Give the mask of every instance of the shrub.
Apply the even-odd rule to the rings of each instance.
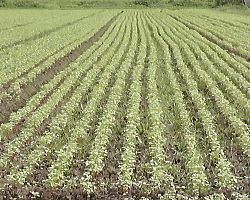
[[[18,0],[20,1],[15,1],[14,3],[14,7],[29,8],[38,8],[45,7],[37,2],[26,0]]]
[[[7,4],[6,0],[0,0],[0,7],[6,7]]]
[[[148,7],[148,6],[153,5],[159,2],[159,0],[136,0],[132,3],[135,5],[140,5]]]

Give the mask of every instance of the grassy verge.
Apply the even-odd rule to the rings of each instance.
[[[122,9],[131,8],[135,9],[144,8],[163,8],[175,10],[189,8],[213,8],[218,11],[230,13],[250,16],[250,6],[238,5],[227,4],[222,6],[215,6],[212,0],[205,1],[199,0],[0,0],[0,8],[38,8],[38,9],[42,8],[49,9],[75,9],[98,8],[103,8],[107,9],[108,8],[112,9],[115,8]]]
[[[228,4],[230,5],[219,6],[221,7],[216,8],[216,10],[220,11],[234,14],[245,15],[250,16],[250,6],[238,5],[232,5]]]

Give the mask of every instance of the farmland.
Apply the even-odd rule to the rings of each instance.
[[[223,13],[204,9],[168,10],[162,9],[142,10],[107,10],[92,9],[88,10],[1,10],[0,15],[0,157],[0,186],[3,199],[174,199],[249,199],[250,187],[250,17]]]

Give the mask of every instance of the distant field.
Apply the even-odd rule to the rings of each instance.
[[[191,9],[175,11],[167,10],[105,10],[92,9],[88,10],[1,10],[0,15],[0,170],[1,199],[205,199],[249,199],[250,187],[250,23],[250,17],[223,13],[210,10]]]

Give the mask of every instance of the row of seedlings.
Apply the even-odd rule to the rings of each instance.
[[[106,52],[106,47],[109,46],[112,41],[113,40],[107,40],[107,39],[115,26],[116,28],[116,24],[113,24],[113,25],[106,33],[101,39],[102,40],[98,41],[90,48],[77,60],[75,64],[70,65],[63,70],[58,73],[51,81],[41,87],[39,91],[29,99],[24,107],[11,114],[8,123],[2,123],[0,127],[1,137],[4,141],[4,137],[10,134],[10,133],[17,125],[22,119],[24,119],[40,106],[53,91],[54,90],[62,83],[69,73],[77,69],[78,65],[81,65],[87,59],[95,52],[99,54],[100,55]],[[106,46],[102,45],[105,41],[106,42]],[[85,69],[88,70],[91,66],[91,65]],[[91,62],[96,62],[96,60],[92,60]]]
[[[217,32],[211,32],[208,30],[204,30],[203,28],[205,27],[200,27],[193,23],[186,20],[188,19],[186,15],[177,17],[172,14],[170,14],[171,16],[188,27],[189,28],[194,30],[198,32],[204,37],[205,37],[209,40],[215,43],[224,49],[242,57],[246,59],[249,59],[248,53],[248,49],[243,48],[243,46],[241,46],[237,45],[237,42],[236,43],[232,41],[226,41],[225,38],[218,36],[220,34]],[[237,39],[236,37],[234,41],[237,41]],[[186,18],[185,20],[183,19]]]
[[[249,138],[249,129],[245,123],[244,123],[240,117],[243,114],[243,118],[249,116],[249,112],[250,106],[249,99],[236,88],[226,76],[220,73],[214,68],[209,59],[205,56],[204,55],[200,66],[205,66],[203,70],[207,70],[210,78],[212,83],[216,85],[216,82],[220,82],[220,85],[225,85],[224,94],[220,89],[220,87],[216,87],[219,94],[220,92],[220,100],[219,98],[218,100],[216,96],[214,96],[217,100],[218,106],[219,108],[224,110],[223,114],[229,121],[234,129],[235,129],[236,135],[239,134],[239,141],[240,145],[248,156],[249,154],[250,147]],[[238,106],[233,106],[230,102],[230,101],[233,97],[235,104]],[[192,48],[196,45],[192,44]],[[244,112],[242,113],[242,107]],[[240,115],[237,113],[241,112]],[[198,47],[195,48],[199,49]],[[215,80],[211,79],[214,78]],[[197,60],[192,60],[195,61]]]
[[[74,12],[73,14],[69,15],[69,13],[64,15],[60,12],[53,13],[54,17],[47,20],[44,19],[44,16],[40,16],[43,20],[40,21],[36,23],[28,24],[24,28],[23,26],[19,26],[14,29],[14,32],[12,29],[0,32],[1,39],[0,40],[1,44],[0,48],[8,47],[8,45],[12,44],[38,36],[42,36],[42,35],[47,33],[56,31],[68,26],[78,21],[100,12],[101,11],[88,11],[83,13],[81,12]]]
[[[249,155],[249,129],[245,123],[240,119],[237,116],[237,110],[233,107],[231,106],[229,100],[225,99],[224,95],[217,85],[217,82],[215,81],[204,71],[199,63],[196,63],[192,69],[197,75],[200,79],[198,80],[204,82],[211,94],[216,100],[215,102],[223,114],[228,120],[231,124],[235,131],[235,137],[239,137],[239,143],[240,145],[247,155]],[[191,56],[190,54],[189,57],[192,61],[196,62],[195,55],[194,57],[193,52]],[[181,41],[177,44],[181,46],[184,43]],[[207,60],[206,57],[202,57],[205,58],[201,61]],[[183,34],[178,37],[183,38]],[[189,52],[184,51],[187,53]],[[204,64],[203,62],[202,65]],[[248,105],[247,108],[249,107]]]
[[[79,85],[73,93],[68,103],[63,106],[60,113],[54,117],[50,125],[50,131],[43,136],[39,137],[34,144],[37,148],[33,149],[31,153],[26,155],[27,161],[25,168],[22,170],[18,170],[18,167],[14,169],[12,174],[10,175],[10,179],[16,179],[17,176],[22,180],[20,183],[24,183],[22,181],[24,181],[26,176],[33,171],[33,166],[43,159],[50,151],[50,147],[52,148],[55,143],[60,143],[60,139],[63,134],[65,134],[64,129],[69,123],[73,123],[72,120],[76,109],[77,109],[82,98],[82,96],[86,95],[89,89],[93,83],[100,73],[107,62],[107,59],[111,56],[109,51],[107,51],[112,43],[112,38],[115,38],[115,34],[111,36],[109,41],[107,41],[107,46],[103,46],[93,53],[90,51],[89,53],[93,56],[100,57],[105,51],[105,55],[103,57],[103,62],[98,63],[94,64],[93,68],[88,71],[86,76],[83,80],[79,80]],[[94,60],[90,58],[83,63],[80,63],[81,59],[77,62],[73,63],[73,65],[76,65],[78,69],[78,73],[84,68],[81,66],[89,66],[93,65]],[[75,78],[68,77],[72,80]],[[119,25],[116,29],[117,30],[119,29]],[[111,50],[111,55],[113,52]],[[85,57],[85,55],[82,56]]]
[[[131,40],[131,42],[128,52],[122,62],[121,66],[117,72],[115,81],[114,85],[111,89],[111,91],[103,112],[102,116],[95,131],[96,136],[94,139],[90,149],[89,156],[86,162],[86,168],[84,172],[83,176],[78,178],[81,185],[85,188],[85,192],[90,193],[96,189],[95,178],[98,174],[102,171],[105,164],[104,159],[107,155],[107,148],[111,135],[113,132],[114,128],[113,126],[116,119],[115,117],[116,113],[119,109],[118,106],[122,96],[122,94],[125,88],[126,82],[125,84],[126,77],[130,70],[132,70],[131,64],[133,61],[135,52],[132,50],[136,48],[137,41],[133,38],[133,34],[131,39],[129,36],[131,33],[127,32],[130,34],[126,34],[124,42]],[[128,24],[132,24],[134,12],[129,18],[130,19]],[[130,25],[130,32],[133,31]]]
[[[105,95],[106,88],[107,88],[111,79],[114,78],[113,75],[115,71],[119,69],[119,61],[123,58],[126,48],[121,48],[121,43],[124,42],[129,43],[129,38],[126,38],[126,33],[130,31],[130,29],[126,27],[126,22],[124,22],[123,27],[118,30],[120,34],[116,37],[115,44],[111,46],[113,50],[109,54],[110,58],[112,57],[111,62],[106,64],[105,70],[99,80],[99,84],[94,87],[93,90],[89,96],[90,99],[83,110],[79,120],[74,128],[72,128],[69,140],[58,152],[56,161],[52,163],[51,167],[49,169],[48,179],[46,181],[47,184],[51,186],[60,185],[64,184],[65,186],[67,181],[71,182],[73,181],[77,182],[77,176],[75,180],[67,180],[71,177],[65,177],[67,173],[71,170],[71,164],[76,155],[80,155],[84,153],[88,148],[92,144],[88,144],[92,137],[88,133],[88,129],[91,122],[94,118],[97,109]],[[124,29],[124,32],[119,31]]]
[[[72,65],[76,65],[78,70],[73,71],[67,78],[60,86],[61,87],[57,88],[47,101],[46,104],[44,104],[36,110],[30,118],[26,121],[25,126],[25,127],[21,132],[18,137],[11,141],[6,145],[7,147],[7,152],[3,153],[2,157],[0,158],[7,161],[8,160],[8,156],[18,151],[23,142],[27,140],[32,136],[34,132],[38,131],[39,128],[44,121],[52,115],[53,111],[60,105],[63,100],[63,99],[67,97],[67,94],[72,93],[73,89],[78,85],[79,85],[81,80],[85,74],[88,68],[84,68],[80,66],[79,67],[77,63],[73,63]],[[93,80],[94,78],[93,74],[98,74],[98,73],[101,69],[100,67],[95,69],[95,67],[88,71],[87,76],[93,76]],[[92,60],[90,59],[86,61],[85,60],[84,66],[87,66],[92,65]]]
[[[215,128],[214,122],[214,118],[207,108],[207,106],[203,96],[199,91],[198,85],[192,76],[192,72],[188,69],[186,65],[178,65],[178,70],[186,83],[188,92],[197,110],[199,117],[202,121],[203,128],[207,136],[206,136],[209,144],[210,158],[212,160],[216,163],[216,170],[218,181],[217,180],[219,187],[226,188],[226,187],[233,188],[236,180],[236,177],[232,174],[231,169],[231,163],[229,162],[224,154],[223,150],[220,145],[220,142],[217,135]],[[167,31],[168,35],[174,43],[172,43],[172,46],[176,46],[176,44],[181,48],[185,49],[186,54],[190,54],[187,59],[194,66],[199,66],[199,63],[195,63],[196,60],[189,48],[182,40],[176,37],[178,35],[174,34],[170,31]],[[177,51],[181,57],[181,53]]]
[[[203,51],[203,47],[202,50],[199,45],[202,43],[204,47],[205,46],[204,44],[195,38],[191,35],[185,33],[186,29],[184,26],[184,29],[179,27],[182,27],[178,25],[174,26],[172,26],[174,32],[179,31],[177,32],[184,31],[185,36],[190,39],[185,41],[191,48],[194,53],[196,59],[197,58],[202,58],[201,60],[202,64],[201,67],[204,66],[203,69],[206,70],[209,75],[216,81],[220,83],[221,84],[218,84],[219,88],[222,89],[222,90],[228,99],[228,100],[233,99],[236,109],[239,108],[243,108],[244,112],[243,113],[243,117],[249,115],[250,103],[249,99],[246,97],[249,96],[240,90],[238,88],[229,78],[218,70],[216,66],[213,65],[213,64]],[[245,80],[241,85],[246,85],[242,87],[244,87],[247,94],[248,90],[246,86],[250,84]],[[212,54],[215,58],[216,58],[216,54]],[[195,39],[196,42],[191,42]],[[210,48],[208,47],[205,49],[207,50]],[[225,66],[225,68],[229,68],[230,67]],[[221,67],[223,66],[219,65],[221,69]],[[245,79],[242,76],[243,80]]]
[[[178,46],[166,37],[162,38],[165,34],[163,31],[161,26],[159,26],[159,31],[155,25],[151,27],[153,28],[153,33],[160,33],[158,34],[154,34],[154,37],[159,45],[161,45],[164,50],[165,61],[166,65],[165,67],[167,72],[168,79],[170,80],[170,87],[174,89],[173,99],[175,107],[180,119],[179,123],[181,127],[182,132],[178,133],[180,137],[181,142],[185,143],[187,164],[185,167],[186,173],[189,180],[187,184],[183,186],[185,191],[194,195],[199,195],[199,193],[208,191],[210,187],[205,171],[205,168],[203,164],[203,160],[202,155],[197,145],[196,132],[193,127],[189,112],[186,108],[183,92],[179,83],[176,76],[173,64],[170,64],[171,57],[170,52],[172,52],[174,56],[178,66],[184,65],[182,58],[178,51],[179,51]],[[156,22],[157,25],[160,22]],[[150,24],[155,24],[154,22]]]
[[[147,38],[147,47],[149,48],[147,80],[148,90],[148,94],[147,98],[148,102],[149,116],[150,123],[151,125],[147,134],[147,138],[149,147],[149,153],[151,158],[150,163],[150,170],[152,174],[151,180],[151,189],[149,189],[158,193],[163,190],[164,192],[161,198],[174,199],[176,198],[176,189],[174,183],[174,178],[171,174],[170,170],[172,163],[166,160],[166,153],[164,147],[166,138],[165,140],[164,132],[165,126],[162,119],[163,115],[161,106],[161,102],[159,98],[156,73],[159,63],[157,57],[157,52],[155,46],[149,44],[154,44],[154,39],[149,35],[151,35],[150,31],[146,25],[149,21],[149,19],[141,25],[145,28],[145,35]]]
[[[124,190],[127,190],[133,186],[134,179],[133,172],[135,167],[136,159],[136,148],[138,133],[138,124],[140,121],[140,117],[139,112],[141,97],[141,84],[142,86],[141,77],[141,73],[143,66],[143,61],[141,61],[144,55],[143,55],[145,44],[141,42],[139,44],[139,36],[137,22],[139,13],[138,12],[136,19],[137,20],[133,20],[132,27],[133,27],[132,38],[132,44],[133,44],[130,48],[131,55],[128,56],[135,57],[137,50],[139,53],[136,64],[133,68],[131,78],[131,83],[127,110],[126,119],[127,119],[126,126],[123,133],[124,141],[123,147],[124,151],[122,152],[121,159],[121,163],[119,167],[119,176],[118,185],[122,186]]]
[[[196,14],[193,18],[191,15],[183,14],[178,15],[178,16],[181,22],[187,23],[188,24],[195,29],[202,33],[204,33],[212,38],[216,39],[216,40],[221,42],[221,43],[231,47],[234,49],[247,55],[249,50],[248,45],[245,45],[249,43],[248,37],[249,39],[249,34],[243,32],[239,32],[242,37],[237,37],[240,35],[235,34],[235,32],[232,27],[228,28],[218,28],[220,27],[213,25],[215,24],[210,22],[213,20],[209,20],[210,23],[206,22],[207,21],[197,15]]]
[[[82,22],[81,21],[68,27],[66,27],[59,31],[50,34],[28,43],[29,44],[18,45],[7,51],[10,53],[7,53],[1,58],[3,62],[3,69],[0,74],[5,78],[1,79],[2,90],[6,93],[2,98],[8,96],[16,96],[21,94],[23,86],[24,86],[35,81],[38,76],[42,76],[53,65],[55,61],[63,57],[69,52],[74,49],[82,42],[82,38],[90,38],[97,30],[100,27],[111,17],[115,14],[114,13],[110,13],[101,18],[104,20],[98,20],[101,14],[95,15],[89,19],[87,17],[86,21]],[[9,88],[5,91],[4,86],[10,84]],[[12,70],[18,66],[22,66],[17,70]],[[85,28],[83,32],[82,30],[83,23]],[[9,59],[11,56],[16,58],[14,59]],[[97,21],[94,25],[92,20]],[[59,38],[60,42],[57,42]],[[20,52],[20,48],[22,49]]]

